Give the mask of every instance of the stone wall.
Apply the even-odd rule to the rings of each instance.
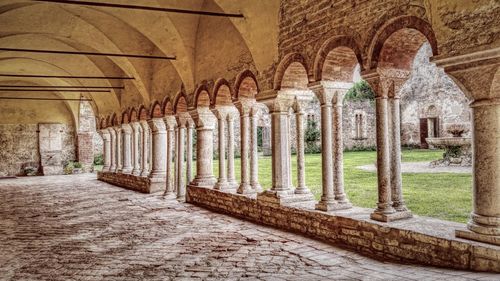
[[[269,225],[313,237],[350,248],[364,254],[385,260],[389,260],[471,270],[500,272],[500,247],[455,238],[453,232],[455,228],[465,229],[465,225],[418,217],[398,222],[384,223],[377,222],[369,219],[369,214],[371,210],[359,208],[345,211],[341,211],[331,214],[303,208],[271,205],[247,196],[222,192],[208,188],[188,186],[187,202],[208,208],[212,210],[231,215],[258,223]]]
[[[166,186],[165,180],[157,182],[152,182],[150,178],[146,177],[137,176],[129,174],[116,173],[112,172],[98,172],[97,175],[98,180],[99,180],[118,186],[143,193],[153,193],[165,190]]]
[[[344,101],[343,114],[343,132],[344,150],[355,150],[372,149],[376,148],[376,134],[375,105],[374,107],[375,101],[365,100],[361,101]],[[362,123],[362,138],[357,137],[356,130],[356,114],[361,114],[363,122]]]
[[[0,124],[0,160],[0,175],[22,175],[22,169],[23,165],[30,165],[38,168],[40,165],[40,159],[38,139],[38,124]],[[75,160],[75,129],[73,125],[61,124],[63,129],[62,136],[62,164]]]

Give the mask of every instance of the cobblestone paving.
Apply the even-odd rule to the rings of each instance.
[[[468,280],[497,280],[499,275],[379,262],[352,252],[297,235],[254,224],[211,212],[192,205],[163,200],[159,195],[145,195],[126,190],[97,181],[93,175],[26,178],[0,181],[0,280],[241,280]]]

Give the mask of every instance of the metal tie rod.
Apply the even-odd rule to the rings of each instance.
[[[71,79],[96,79],[117,80],[132,80],[136,79],[134,77],[130,77],[124,76],[125,77],[115,76],[80,76],[58,75],[54,75],[32,74],[1,74],[0,72],[0,77],[10,77],[31,78],[50,78]]]
[[[62,55],[74,55],[97,56],[118,57],[137,58],[148,59],[171,60],[176,60],[176,56],[157,56],[149,55],[131,54],[109,53],[88,52],[76,51],[51,50],[34,49],[13,48],[0,48],[0,51],[20,52],[39,53],[59,54]]]

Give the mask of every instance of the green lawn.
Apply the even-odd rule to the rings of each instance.
[[[472,200],[471,183],[471,174],[460,174],[440,173],[438,174],[403,174],[403,194],[407,205],[415,214],[464,223],[468,220],[471,209]],[[363,151],[361,152],[344,152],[344,166],[345,188],[349,198],[354,205],[369,208],[375,208],[377,200],[377,182],[376,173],[358,170],[356,167],[376,162],[376,151]],[[321,194],[321,154],[308,154],[306,158],[306,183],[319,201]],[[403,150],[403,162],[410,162],[429,161],[441,158],[443,151],[439,150]],[[259,180],[264,189],[270,188],[272,184],[271,179],[271,157],[260,157],[259,164]],[[296,186],[296,157],[292,156],[292,173],[294,184]],[[239,180],[239,171],[240,161],[236,158],[235,163],[236,176]],[[214,174],[218,176],[218,161],[214,161]]]

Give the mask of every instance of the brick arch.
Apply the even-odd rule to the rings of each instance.
[[[213,99],[208,87],[206,84],[201,84],[196,90],[194,94],[193,105],[194,109],[201,105],[202,106],[210,106],[210,104],[212,104]]]
[[[143,105],[142,104],[139,108],[138,113],[139,120],[144,121],[149,119],[149,110]]]
[[[163,114],[166,115],[173,115],[173,104],[170,98],[168,96],[164,98],[161,105]]]
[[[113,113],[111,118],[111,122],[112,126],[115,126],[120,125],[119,120],[120,122],[119,118],[116,113]]]
[[[254,91],[257,93],[260,91],[259,85],[257,81],[257,79],[253,72],[249,70],[244,70],[237,75],[233,92],[234,97],[232,98],[235,100],[239,99],[239,98],[242,93],[248,93]],[[253,95],[254,96],[257,94]]]
[[[303,55],[299,53],[290,53],[292,54],[285,55],[279,64],[274,76],[273,85],[274,90],[280,90],[282,86],[285,75],[287,71],[293,64],[300,65],[304,68],[306,77],[302,77],[310,81],[309,76],[311,76],[307,73],[308,65],[307,61]]]
[[[373,36],[368,40],[369,44],[365,52],[367,55],[367,63],[368,69],[373,69],[377,68],[379,62],[379,58],[385,43],[394,33],[404,29],[412,29],[421,33],[427,40],[430,44],[434,55],[438,55],[437,41],[434,32],[430,23],[416,16],[401,16],[390,20],[389,20],[377,30]]]
[[[226,79],[222,78],[219,78],[215,83],[213,90],[213,98],[211,104],[211,106],[216,106],[218,102],[221,105],[231,105],[232,103],[232,99],[234,95],[230,84]],[[216,100],[219,99],[219,101]]]
[[[138,113],[136,109],[132,107],[130,110],[129,121],[132,122],[137,122],[139,120],[138,115]]]
[[[151,104],[149,112],[150,114],[150,118],[162,118],[164,114],[163,115],[162,106],[158,101],[154,100]]]
[[[313,68],[313,77],[315,81],[319,81],[323,79],[323,71],[325,63],[327,60],[330,53],[334,50],[338,48],[346,48],[351,50],[354,54],[357,60],[361,67],[361,70],[364,70],[363,67],[362,49],[361,45],[354,37],[345,35],[340,35],[331,38],[325,41],[318,51],[315,58]]]
[[[128,124],[129,122],[129,109],[127,109],[123,111],[121,115],[121,123],[124,124]]]
[[[173,110],[174,114],[176,114],[182,112],[187,112],[188,108],[188,100],[187,96],[184,91],[185,90],[182,90],[178,92],[174,98],[173,105]]]

